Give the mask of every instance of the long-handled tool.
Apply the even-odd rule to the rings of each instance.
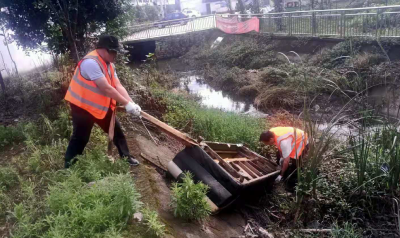
[[[157,142],[153,137],[150,132],[147,128],[143,120],[142,121],[142,116],[139,116],[140,120],[142,123],[142,124],[146,130],[148,134],[155,144],[158,146],[158,143]]]

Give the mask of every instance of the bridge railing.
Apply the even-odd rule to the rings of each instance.
[[[247,15],[238,15],[242,20],[246,20],[252,17],[258,17],[260,20],[260,32],[265,33],[269,33],[278,35],[301,36],[335,37],[339,38],[352,37],[400,37],[400,5],[394,6],[375,7],[363,8],[336,9],[305,11],[274,13]]]
[[[152,38],[157,38],[167,36],[176,35],[215,28],[215,15],[209,15],[195,18],[190,18],[182,19],[167,21],[162,21],[128,27],[131,33],[132,34],[123,41],[134,41]]]
[[[335,9],[304,11],[257,14],[236,14],[210,15],[197,18],[191,18],[168,21],[163,21],[147,24],[133,26],[129,28],[133,33],[123,41],[125,42],[162,37],[216,28],[216,16],[227,17],[237,16],[242,21],[255,17],[259,18],[260,22],[260,32],[277,35],[298,36],[325,37],[341,38],[350,37],[400,37],[400,5],[393,6],[341,9]]]

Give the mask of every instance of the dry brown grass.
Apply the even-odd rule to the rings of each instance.
[[[239,91],[239,95],[245,97],[254,97],[258,96],[262,88],[262,84],[256,84],[258,83],[254,84],[253,84],[242,87]]]
[[[263,91],[258,95],[254,101],[254,103],[257,107],[261,109],[278,108],[282,107],[286,108],[290,108],[301,105],[303,101],[300,95],[295,89],[284,86],[280,87],[281,86],[275,86],[265,85],[261,90]]]
[[[268,125],[271,127],[295,127],[300,129],[304,129],[304,122],[297,116],[288,112],[288,111],[281,109],[275,112],[274,112],[272,116],[268,118]]]

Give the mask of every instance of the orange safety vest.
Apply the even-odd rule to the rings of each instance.
[[[282,152],[281,146],[281,142],[286,139],[290,137],[292,138],[292,144],[291,149],[290,158],[296,158],[296,150],[297,152],[297,158],[301,155],[305,147],[308,143],[308,139],[306,134],[302,130],[292,127],[274,127],[276,128],[271,128],[270,131],[274,133],[274,142],[280,152]],[[295,130],[296,132],[296,139],[295,136]]]
[[[106,115],[109,108],[114,111],[116,107],[116,101],[105,95],[97,86],[94,81],[87,80],[81,75],[80,68],[81,63],[86,59],[92,59],[96,61],[99,65],[109,84],[115,88],[115,81],[114,70],[112,64],[109,65],[110,69],[110,75],[108,72],[107,65],[103,59],[99,55],[96,50],[94,50],[86,55],[78,64],[75,70],[74,76],[73,76],[66,94],[65,99],[71,103],[87,111],[91,114],[98,119],[103,119]]]

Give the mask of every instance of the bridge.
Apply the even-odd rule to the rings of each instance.
[[[240,21],[244,21],[254,17],[258,17],[260,24],[260,33],[275,35],[286,36],[316,37],[327,38],[335,38],[342,39],[350,37],[370,37],[374,38],[387,37],[400,37],[400,5],[395,5],[391,6],[342,9],[335,9],[304,11],[272,13],[262,14],[245,14],[233,15],[229,14],[219,15],[211,15],[195,18],[182,19],[178,21],[164,21],[153,23],[138,25],[129,27],[131,34],[123,40],[124,44],[154,40],[159,38],[201,31],[212,29],[216,29],[216,22],[217,16],[225,18],[238,17]]]

